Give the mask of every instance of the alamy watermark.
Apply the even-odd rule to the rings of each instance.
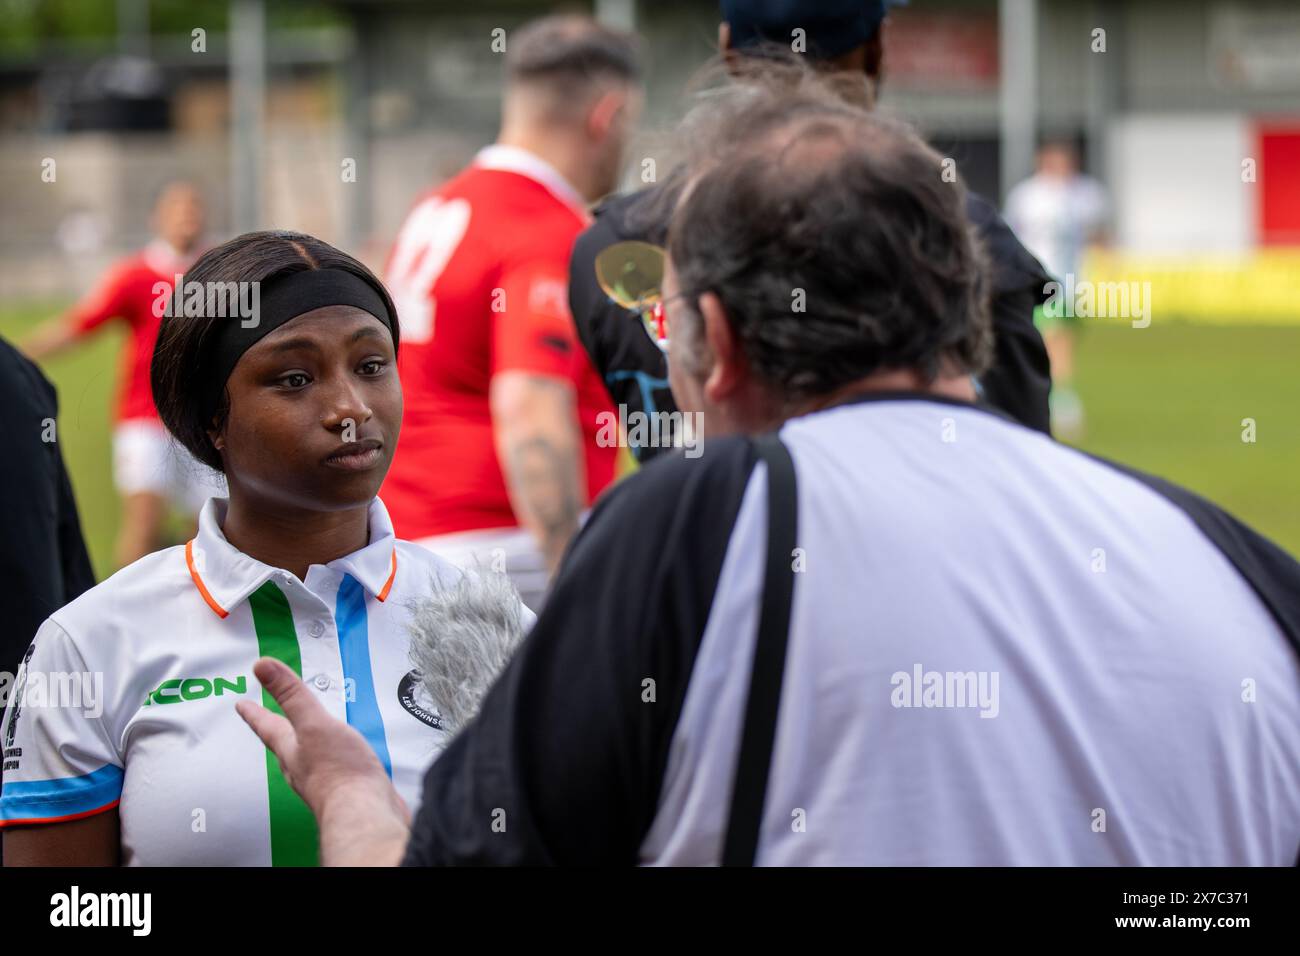
[[[1147,328],[1151,322],[1151,282],[1094,282],[1079,279],[1072,273],[1066,273],[1064,282],[1050,281],[1042,289],[1048,297],[1043,306],[1044,314],[1050,318],[1128,318],[1134,328]]]
[[[151,911],[152,897],[150,892],[82,892],[78,885],[72,885],[69,891],[53,894],[50,899],[51,910],[49,920],[52,927],[130,927],[134,936],[149,936],[151,931]]]
[[[915,663],[911,672],[898,671],[891,675],[891,705],[896,708],[978,708],[980,718],[995,718],[999,712],[999,671],[926,671],[920,663]]]
[[[698,458],[702,454],[703,434],[703,412],[646,412],[639,410],[629,411],[625,404],[620,404],[617,411],[602,411],[596,415],[597,430],[596,442],[599,447],[660,448],[682,448],[686,458]]]
[[[0,708],[7,706],[12,698],[14,702],[11,723],[25,708],[65,708],[82,710],[85,717],[93,719],[102,715],[104,702],[104,674],[100,672],[73,672],[20,670],[17,676],[9,672],[0,672]]]
[[[173,284],[162,281],[156,282],[152,288],[154,298],[152,309],[154,317],[225,318],[239,318],[242,328],[255,328],[260,322],[260,283],[256,281],[246,282],[208,282],[184,281],[182,275],[176,274]]]

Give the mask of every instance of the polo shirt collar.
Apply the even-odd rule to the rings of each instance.
[[[533,153],[520,147],[495,143],[480,150],[474,160],[474,165],[480,168],[512,172],[530,179],[542,185],[558,199],[585,219],[589,217],[586,201],[575,187],[552,165]]]
[[[227,542],[222,529],[228,506],[228,498],[210,498],[200,513],[198,533],[185,547],[186,564],[192,581],[207,605],[222,618],[270,579],[287,573],[246,555]],[[369,593],[382,603],[388,597],[396,572],[396,537],[387,509],[376,497],[369,505],[369,543],[359,550],[330,562],[325,566],[340,573],[350,575]]]

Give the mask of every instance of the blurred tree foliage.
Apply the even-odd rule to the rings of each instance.
[[[82,46],[108,51],[116,47],[119,0],[0,0],[0,49],[7,53],[35,54],[49,44]],[[228,23],[230,0],[147,0],[150,35],[187,35],[197,26],[213,33],[224,33]],[[337,10],[325,3],[294,2],[290,0],[266,0],[268,28],[335,25],[341,22]]]

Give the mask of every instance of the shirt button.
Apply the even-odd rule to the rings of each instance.
[[[280,576],[282,583],[286,585],[290,585],[294,579],[293,575],[289,573],[282,573]]]
[[[331,679],[326,674],[318,674],[313,678],[312,682],[317,689],[323,691],[328,689],[331,685]]]
[[[310,625],[308,630],[311,636],[317,638],[321,637],[325,631],[325,627],[320,621],[313,621]]]

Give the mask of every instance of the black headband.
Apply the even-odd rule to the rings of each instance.
[[[352,272],[329,268],[299,271],[259,284],[257,307],[251,323],[249,318],[233,315],[218,324],[208,367],[211,371],[208,377],[209,404],[214,412],[226,383],[237,362],[247,350],[268,334],[296,317],[325,306],[353,306],[371,314],[389,329],[395,344],[397,339],[393,321],[384,300],[372,285]]]

